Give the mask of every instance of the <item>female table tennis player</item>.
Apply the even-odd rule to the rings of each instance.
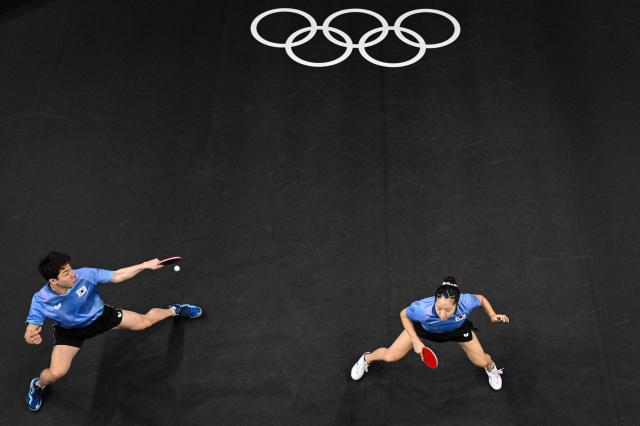
[[[495,313],[487,298],[483,296],[460,292],[454,277],[448,276],[438,288],[434,296],[413,302],[409,307],[404,309],[400,314],[404,330],[390,347],[381,347],[371,352],[365,352],[352,367],[351,376],[354,380],[359,380],[368,370],[369,364],[376,361],[394,362],[400,360],[412,349],[421,356],[422,350],[425,346],[421,339],[437,342],[456,341],[473,364],[484,369],[488,376],[490,386],[496,391],[502,388],[502,369],[498,369],[489,354],[485,353],[474,330],[477,330],[468,318],[472,311],[481,306],[489,317],[492,322],[509,322],[509,318],[505,315]]]

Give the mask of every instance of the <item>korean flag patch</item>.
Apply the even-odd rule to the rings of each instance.
[[[87,292],[88,291],[86,287],[86,286],[82,285],[84,286],[81,287],[77,290],[76,291],[77,296],[80,297],[84,296]]]
[[[466,318],[466,314],[462,314],[455,317],[455,319],[456,323],[457,321],[461,321],[465,319]]]

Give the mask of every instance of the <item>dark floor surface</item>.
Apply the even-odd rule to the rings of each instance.
[[[640,423],[640,350],[638,345],[640,238],[640,107],[640,7],[637,2],[549,1],[378,1],[358,5],[341,2],[204,1],[57,1],[11,2],[0,11],[0,255],[4,268],[0,423],[10,425],[178,424],[191,425],[497,425],[516,424],[635,425]],[[167,321],[140,333],[114,331],[86,342],[67,377],[52,387],[39,414],[28,413],[24,400],[29,380],[48,363],[52,340],[48,328],[42,346],[25,345],[22,335],[31,296],[43,283],[36,270],[38,257],[53,248],[71,253],[74,266],[123,267],[157,256],[183,255],[182,271],[148,271],[123,284],[103,287],[105,302],[140,311],[178,301],[202,304],[207,317],[192,321]],[[365,6],[392,21],[406,11],[425,7],[445,10],[460,20],[462,35],[450,46],[431,50],[415,65],[391,70],[368,63],[356,50],[343,64],[316,69],[293,62],[284,51],[257,43],[249,31],[250,22],[262,11],[284,6],[303,9],[320,21],[337,10]],[[414,354],[395,364],[374,365],[360,383],[351,381],[348,370],[363,351],[390,344],[402,329],[398,313],[412,301],[432,294],[443,275],[455,274],[464,291],[487,295],[497,312],[509,314],[513,323],[493,325],[480,310],[473,315],[482,344],[504,370],[504,389],[492,392],[482,371],[470,364],[455,343],[435,345],[442,366],[434,371],[421,367]],[[432,15],[410,17],[404,24],[433,42],[447,37],[451,28]],[[280,41],[306,23],[294,15],[278,15],[259,24],[265,36]],[[320,35],[294,51],[308,60],[330,60],[343,52]],[[370,48],[372,57],[403,61],[417,52],[390,34],[385,42]],[[377,25],[372,17],[350,15],[333,22],[355,38]]]

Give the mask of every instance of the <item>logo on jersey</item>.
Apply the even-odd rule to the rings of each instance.
[[[466,318],[466,314],[463,314],[459,315],[455,317],[455,321],[461,321],[465,319]]]
[[[469,333],[464,333],[463,335],[465,338],[469,336]]]
[[[81,287],[77,290],[76,291],[77,296],[80,297],[84,296],[87,292],[88,291],[86,287],[86,286],[82,285],[84,286]]]
[[[55,305],[54,308],[55,310],[59,310],[61,307],[61,303],[59,303]]]
[[[118,318],[121,318],[122,316],[122,312],[118,312],[117,314]]]

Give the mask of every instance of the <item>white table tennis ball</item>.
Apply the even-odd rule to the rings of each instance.
[[[174,267],[174,271],[178,272],[179,270],[180,272],[180,266],[176,265]]]

